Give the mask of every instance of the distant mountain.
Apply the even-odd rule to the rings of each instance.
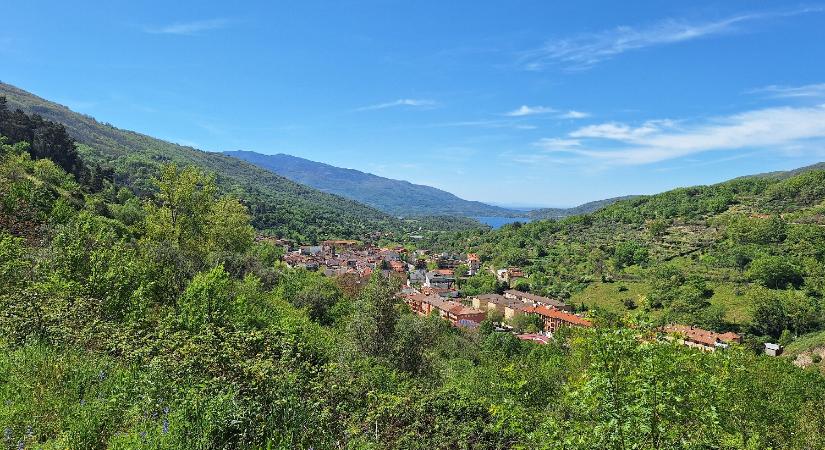
[[[785,171],[776,171],[757,174],[744,176],[739,178],[762,178],[785,179],[807,172],[818,170],[825,170],[825,162],[820,162],[811,165],[789,170]]]
[[[524,211],[517,211],[473,201],[464,200],[448,192],[428,186],[383,177],[351,169],[342,168],[285,154],[267,155],[249,151],[229,151],[225,154],[251,163],[294,181],[311,186],[322,191],[339,195],[360,202],[396,216],[443,215],[470,216],[524,216]]]
[[[226,192],[233,192],[249,206],[256,228],[271,231],[278,235],[309,242],[327,238],[361,238],[375,231],[398,229],[401,223],[385,213],[348,199],[320,191],[295,182],[252,164],[219,153],[207,152],[165,141],[131,131],[119,129],[10,85],[0,82],[0,96],[6,97],[9,109],[18,109],[64,125],[71,136],[81,144],[80,153],[86,159],[113,169],[117,180],[144,194],[151,191],[151,177],[155,175],[162,164],[169,162],[196,166],[207,172],[215,173],[219,187]]]
[[[629,195],[627,196],[616,197],[589,202],[572,208],[545,208],[533,210],[528,213],[528,217],[534,220],[545,219],[558,219],[571,216],[591,213],[610,205],[618,201],[639,197],[635,195]]]

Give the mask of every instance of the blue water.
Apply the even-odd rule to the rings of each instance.
[[[475,219],[493,228],[493,229],[497,229],[507,224],[517,222],[526,223],[530,221],[530,218],[520,217],[487,217],[481,216],[479,217],[472,217]]]

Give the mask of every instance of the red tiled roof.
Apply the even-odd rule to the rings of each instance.
[[[484,314],[484,312],[476,309],[465,306],[457,302],[449,300],[445,300],[436,295],[428,295],[421,293],[417,293],[408,295],[407,298],[414,302],[423,303],[427,303],[440,310],[451,313],[458,316],[478,314]]]
[[[576,315],[550,308],[542,305],[535,307],[524,308],[526,312],[530,312],[538,314],[544,317],[555,318],[574,325],[588,327],[593,326],[591,322]]]
[[[735,333],[729,332],[721,334],[714,332],[686,325],[672,324],[662,327],[662,330],[667,333],[676,333],[684,335],[686,339],[698,343],[708,346],[714,346],[720,342],[726,343],[735,342],[741,342],[741,336]]]

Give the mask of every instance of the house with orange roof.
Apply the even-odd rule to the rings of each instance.
[[[698,348],[705,351],[714,351],[719,348],[726,348],[733,343],[742,344],[742,336],[734,332],[718,333],[687,325],[671,324],[660,328],[664,333],[679,340],[681,344],[691,347]]]
[[[480,259],[478,255],[479,254],[471,253],[467,255],[468,275],[472,276],[476,274],[480,268]]]
[[[539,315],[543,320],[545,332],[553,333],[560,328],[564,326],[583,327],[593,327],[590,321],[579,316],[568,312],[562,311],[545,306],[540,305],[533,307],[527,307],[524,309],[525,313]]]
[[[464,305],[458,302],[450,300],[446,300],[437,295],[428,295],[421,293],[412,293],[404,296],[405,302],[410,306],[411,310],[420,315],[436,314],[448,321],[454,326],[459,326],[459,324],[469,322],[480,323],[486,319],[486,312],[470,307]]]

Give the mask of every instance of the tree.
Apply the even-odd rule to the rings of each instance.
[[[786,257],[778,256],[763,256],[753,261],[747,273],[748,278],[772,289],[783,289],[789,286],[798,287],[802,284],[803,280],[802,274],[800,268]]]
[[[178,300],[178,318],[185,328],[195,331],[208,323],[219,324],[228,316],[232,309],[233,289],[233,282],[222,266],[218,266],[209,271],[197,274],[192,280]]]
[[[503,289],[498,282],[495,276],[486,271],[478,273],[474,276],[470,277],[462,284],[461,289],[462,294],[466,296],[472,296],[486,293],[499,292]]]
[[[191,269],[183,268],[185,274],[189,270],[199,270],[207,266],[207,256],[212,255],[209,259],[213,264],[230,263],[227,255],[243,253],[251,247],[254,239],[254,230],[250,224],[250,217],[245,206],[232,197],[226,196],[218,198],[214,177],[208,176],[192,166],[180,170],[175,164],[165,165],[159,178],[152,179],[157,190],[154,200],[146,203],[145,237],[162,247],[169,246],[177,254],[171,259],[185,262]]]
[[[209,251],[243,253],[252,245],[256,231],[250,224],[251,218],[245,206],[233,197],[224,196],[211,204],[206,220],[208,225],[206,232]]]
[[[668,227],[668,223],[664,220],[660,219],[656,219],[648,222],[648,231],[652,237],[657,238],[663,236],[666,232]]]
[[[753,218],[739,215],[733,218],[729,221],[726,233],[730,239],[739,244],[758,244],[763,245],[779,243],[785,240],[787,224],[779,217],[763,218]]]
[[[295,306],[301,308],[305,308],[310,319],[324,325],[329,325],[334,321],[329,311],[341,300],[342,296],[341,292],[332,280],[316,276],[311,278],[310,282],[304,286],[292,297],[292,301]]]
[[[531,333],[535,333],[543,330],[544,323],[541,317],[535,314],[523,314],[515,316],[512,320],[511,324],[517,332]]]
[[[751,328],[755,335],[767,335],[778,339],[781,334],[789,325],[789,319],[780,295],[776,292],[765,289],[756,289],[749,294],[751,306]]]
[[[677,298],[679,288],[685,283],[686,279],[685,275],[678,267],[671,265],[656,266],[652,271],[651,275],[651,290],[648,296],[650,306],[656,308],[669,305]]]
[[[3,286],[6,293],[10,293],[18,288],[23,286],[30,275],[31,263],[26,256],[22,238],[16,238],[0,230],[0,286]]]
[[[216,193],[216,186],[212,177],[208,177],[197,169],[191,166],[181,169],[175,164],[170,164],[163,167],[159,178],[152,179],[157,190],[154,201],[146,203],[146,236],[154,241],[167,243],[186,254],[204,251],[204,241],[208,231],[210,217]]]
[[[624,241],[617,244],[614,250],[614,263],[617,269],[622,269],[622,268],[637,264],[643,264],[647,262],[649,257],[647,248],[636,242],[630,241]]]
[[[398,319],[398,313],[395,307],[396,303],[396,287],[390,284],[391,283],[377,272],[372,275],[370,282],[360,294],[354,305],[354,311],[349,326],[349,332],[356,348],[367,356],[388,356],[392,349],[396,323]]]
[[[401,370],[419,376],[430,372],[433,361],[432,354],[441,334],[448,331],[449,326],[447,322],[436,316],[422,317],[410,313],[401,315],[396,323],[392,356],[395,365]]]

